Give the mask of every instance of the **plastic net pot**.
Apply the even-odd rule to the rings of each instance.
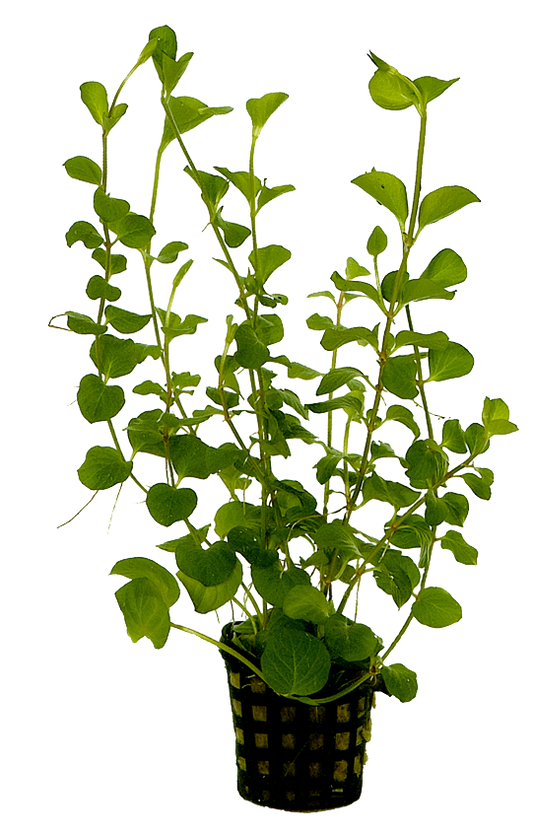
[[[366,743],[371,737],[371,709],[374,703],[374,690],[365,685],[332,702],[314,706],[278,695],[237,658],[221,652],[226,666],[236,743],[237,784],[240,796],[258,805],[295,812],[307,812],[327,810],[352,804],[361,796],[363,766],[366,759]],[[230,646],[232,623],[224,627],[221,640]]]

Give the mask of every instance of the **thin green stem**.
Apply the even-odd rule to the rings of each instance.
[[[434,438],[432,423],[425,390],[425,384],[424,384],[421,358],[419,348],[415,344],[414,349],[415,359],[417,370],[417,377],[418,385],[423,405],[426,421],[428,436],[431,440]],[[411,315],[409,305],[405,306],[410,331],[414,333],[414,329]]]

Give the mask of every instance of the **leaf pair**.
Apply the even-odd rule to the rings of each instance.
[[[371,172],[360,175],[351,181],[392,212],[399,222],[401,230],[405,231],[409,211],[406,188],[403,182],[395,175],[372,168]],[[478,197],[469,190],[461,186],[446,186],[437,189],[426,195],[422,201],[418,213],[418,235],[423,228],[453,214],[470,203],[480,201]]]
[[[412,81],[393,67],[370,52],[369,56],[378,68],[369,83],[369,90],[373,101],[384,109],[395,110],[405,109],[413,105],[421,112],[425,109],[428,103],[438,97],[459,79],[457,78],[450,81],[442,81],[436,78],[427,76]]]

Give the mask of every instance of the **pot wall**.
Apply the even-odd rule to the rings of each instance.
[[[239,794],[245,799],[262,806],[298,812],[319,811],[349,805],[361,796],[363,766],[366,759],[366,742],[370,739],[371,725],[370,712],[374,702],[374,691],[367,687],[359,688],[334,702],[313,706],[278,695],[256,675],[237,659],[222,652],[226,667],[236,741],[237,780]],[[223,641],[231,643],[231,625],[224,627]]]

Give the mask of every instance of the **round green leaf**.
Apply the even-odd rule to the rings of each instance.
[[[462,616],[462,610],[460,605],[445,589],[434,587],[429,587],[421,590],[412,608],[414,617],[421,623],[432,628],[440,628],[448,626],[459,621]]]
[[[151,640],[155,648],[162,648],[167,640],[170,629],[170,620],[168,607],[162,599],[158,590],[149,579],[143,577],[132,580],[115,593],[116,598],[125,620],[128,634],[134,643],[146,636]]]
[[[470,373],[474,365],[474,359],[471,353],[463,346],[454,342],[450,341],[445,349],[429,349],[429,364],[430,374],[427,380],[434,381],[441,381],[453,378],[461,377]]]
[[[195,509],[197,502],[197,494],[191,489],[187,488],[175,489],[165,483],[160,483],[151,487],[147,495],[146,502],[149,511],[154,520],[160,524],[167,527],[178,521],[183,520],[189,517]]]
[[[386,389],[403,399],[414,399],[418,394],[418,387],[416,382],[417,372],[417,368],[413,355],[397,356],[398,357],[389,358],[383,369],[382,380]]]
[[[310,695],[322,689],[328,679],[331,666],[331,659],[327,648],[322,641],[308,633],[288,627],[281,627],[269,637],[261,659],[261,667],[267,683],[277,692],[282,695]]]
[[[74,223],[66,234],[66,241],[69,248],[77,241],[82,241],[86,248],[91,249],[95,249],[103,243],[103,238],[94,227],[92,224],[84,221],[79,221]]]
[[[105,193],[103,189],[99,187],[95,192],[93,201],[94,209],[98,216],[105,222],[115,222],[123,218],[128,214],[130,207],[129,203],[124,200],[112,198]]]
[[[77,399],[82,415],[91,423],[109,420],[119,413],[125,402],[124,391],[118,386],[108,386],[96,375],[89,374],[82,378],[78,392]]]
[[[322,625],[326,622],[329,614],[329,608],[328,603],[323,593],[313,586],[303,585],[301,586],[295,586],[289,591],[284,600],[283,605],[284,614],[293,619],[302,620]]]
[[[102,171],[98,164],[86,157],[82,156],[77,156],[65,161],[64,166],[69,176],[75,179],[98,185],[100,185],[102,178]]]
[[[110,228],[117,236],[120,242],[128,247],[140,250],[146,248],[155,232],[155,229],[148,218],[134,213],[129,213],[116,222],[110,223]]]
[[[95,121],[102,126],[104,125],[104,119],[108,112],[108,106],[107,93],[105,88],[100,82],[85,82],[80,87],[81,96],[82,100],[89,110]]]
[[[382,667],[381,674],[386,688],[389,693],[397,698],[402,702],[408,702],[415,698],[418,690],[417,679],[416,673],[406,668],[404,665],[398,663],[391,665]]]
[[[87,454],[84,462],[78,470],[79,479],[85,486],[92,490],[103,490],[125,481],[129,477],[134,463],[125,461],[116,448],[96,446],[90,449]]]
[[[140,557],[119,560],[115,565],[109,574],[116,575],[120,575],[131,579],[146,578],[159,593],[163,601],[167,607],[171,607],[178,599],[180,593],[179,586],[175,578],[169,571],[159,564],[149,559]]]
[[[369,56],[378,68],[369,83],[369,92],[374,102],[382,108],[392,110],[399,110],[407,108],[413,104],[418,104],[420,99],[414,84],[408,77],[403,75],[396,69],[370,52]]]
[[[352,662],[365,660],[376,653],[379,643],[375,635],[369,627],[363,624],[354,623],[347,618],[340,614],[335,614],[328,619],[325,628],[325,639],[327,647],[333,660],[340,658],[346,661]]]
[[[178,545],[176,549],[176,558],[179,569],[189,577],[207,587],[217,586],[226,583],[230,578],[238,561],[234,551],[229,544],[223,541],[216,542],[206,550],[202,548],[193,542],[188,541],[186,545]]]

